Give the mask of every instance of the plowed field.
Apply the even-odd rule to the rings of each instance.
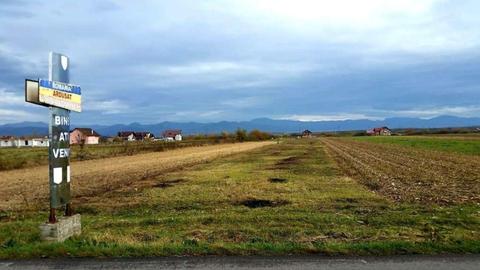
[[[322,140],[327,147],[329,153],[337,162],[343,171],[374,191],[398,201],[444,204],[467,203],[480,203],[480,156],[469,156],[460,154],[426,150],[387,144],[374,143],[342,138],[326,138]]]

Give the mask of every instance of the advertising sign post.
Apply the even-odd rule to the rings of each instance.
[[[26,79],[25,84],[25,100],[34,104],[49,107],[50,118],[49,125],[49,172],[50,194],[50,212],[48,224],[43,224],[40,226],[42,239],[49,241],[63,241],[72,235],[81,233],[80,215],[73,215],[70,190],[71,172],[69,161],[70,155],[70,110],[74,111],[81,112],[81,87],[69,84],[69,58],[61,54],[51,52],[49,56],[49,76],[48,80],[40,79],[38,81]],[[65,206],[65,217],[57,220],[56,210]]]

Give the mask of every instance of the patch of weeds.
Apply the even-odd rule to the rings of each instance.
[[[175,180],[170,180],[158,183],[152,187],[161,188],[166,188],[174,186],[176,184],[182,183],[187,181],[184,179],[173,179]]]
[[[380,190],[381,186],[378,181],[372,180],[365,180],[364,182],[365,186],[366,186],[370,189],[374,191],[376,191]]]
[[[189,238],[191,239],[186,239],[182,241],[182,244],[186,246],[198,246],[198,240],[194,238]]]
[[[288,182],[288,180],[283,178],[271,178],[268,180],[272,183],[284,183]]]
[[[100,211],[96,208],[91,206],[85,205],[81,205],[75,208],[75,212],[82,214],[90,214],[95,215],[99,213]]]
[[[372,209],[359,207],[354,210],[355,215],[356,214],[361,215],[372,214],[373,211],[374,213],[374,210]]]
[[[275,163],[275,168],[278,169],[286,169],[292,166],[300,163],[300,158],[299,158],[295,156],[290,156],[292,157],[289,157],[282,159]]]
[[[158,219],[147,219],[141,222],[141,224],[145,226],[151,226],[158,225],[162,224],[162,221]]]
[[[154,241],[158,239],[158,236],[156,235],[152,232],[134,232],[133,235],[134,238],[139,241],[144,242],[150,242]]]
[[[331,166],[326,166],[320,171],[320,175],[325,176],[335,176],[339,174],[339,171],[335,168]]]
[[[7,240],[3,242],[0,246],[0,248],[5,248],[3,249],[11,248],[17,246],[17,244],[18,244],[16,240],[10,238],[10,239]]]
[[[208,225],[214,223],[214,218],[212,217],[207,217],[203,219],[202,218],[201,223],[204,225]]]
[[[8,213],[3,211],[0,211],[0,221],[9,220],[10,217]]]
[[[352,198],[339,198],[334,201],[339,202],[352,204],[353,203],[357,203],[359,202],[358,199]]]
[[[427,225],[426,223],[422,229],[422,230],[426,238],[433,242],[442,240],[442,236],[437,228],[427,223]]]
[[[262,199],[249,199],[241,201],[237,204],[242,205],[251,208],[271,207],[276,207],[283,206],[289,204],[289,201],[285,200],[279,200],[275,201]]]
[[[73,238],[70,240],[68,240],[70,244],[80,248],[90,247],[103,248],[113,248],[118,247],[118,244],[114,242],[96,241],[98,240],[92,239],[77,239]]]
[[[337,239],[347,239],[352,238],[352,235],[350,233],[342,232],[341,232],[330,231],[325,234],[330,238]]]
[[[335,208],[339,210],[346,210],[355,208],[356,206],[352,204],[342,204],[335,207]]]
[[[197,210],[202,209],[203,205],[202,205],[198,203],[190,203],[192,204],[187,204],[179,205],[172,208],[177,211],[182,211]]]
[[[257,236],[253,236],[247,241],[250,243],[263,243],[267,242],[262,238]]]

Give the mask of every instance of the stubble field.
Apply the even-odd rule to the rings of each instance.
[[[427,150],[420,147],[405,147],[396,140],[405,140],[401,138],[390,138],[386,139],[380,138],[368,141],[364,140],[354,140],[350,138],[337,138],[333,139],[322,139],[330,153],[346,174],[358,180],[371,189],[398,201],[445,204],[450,204],[467,202],[480,204],[480,156],[474,155],[464,155],[453,152]],[[411,143],[420,140],[415,138],[410,138]],[[383,139],[382,143],[375,142]]]

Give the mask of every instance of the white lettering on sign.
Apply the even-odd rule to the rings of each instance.
[[[63,172],[62,167],[56,167],[58,168],[53,168],[53,182],[56,184],[60,184],[62,181]]]
[[[64,83],[53,81],[52,83],[52,87],[55,89],[57,89],[65,91],[72,92],[72,86],[69,85]]]
[[[70,149],[66,148],[62,148],[58,149],[52,149],[54,157],[57,158],[68,158],[69,156]]]
[[[54,124],[57,126],[62,125],[69,125],[69,117],[61,116],[55,116],[54,120]]]
[[[69,184],[70,180],[70,166],[67,166],[67,181]]]
[[[69,141],[69,132],[60,132],[59,141]]]

